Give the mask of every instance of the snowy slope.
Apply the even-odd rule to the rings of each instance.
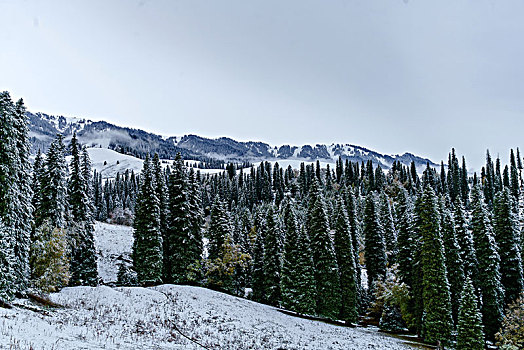
[[[381,349],[401,350],[411,348],[400,340],[379,333],[373,328],[348,328],[295,317],[284,314],[276,308],[203,288],[186,286],[162,285],[150,288],[111,288],[106,286],[65,288],[61,292],[50,295],[53,301],[64,306],[64,308],[48,310],[43,314],[19,308],[9,310],[0,308],[0,349],[189,349],[204,349],[183,337],[179,331],[210,349],[330,349],[334,350]],[[99,257],[99,272],[104,281],[115,281],[117,267],[116,262],[121,255],[128,256],[132,243],[132,227],[96,223],[95,237],[96,247]],[[28,300],[16,300],[20,304],[29,304]]]
[[[399,340],[381,334],[369,329],[347,328],[289,316],[272,307],[198,287],[164,285],[151,288],[110,288],[105,286],[65,288],[60,293],[51,295],[52,300],[66,307],[52,311],[46,316],[22,309],[8,310],[0,309],[0,348],[14,345],[22,349],[202,349],[179,334],[174,326],[184,334],[196,340],[210,349],[342,349],[346,350],[369,349],[386,349],[397,350],[410,348]]]

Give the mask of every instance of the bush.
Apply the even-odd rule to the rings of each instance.
[[[509,305],[504,318],[500,332],[496,334],[496,339],[501,349],[509,350],[514,348],[517,349],[524,349],[524,293],[519,297],[516,301]]]

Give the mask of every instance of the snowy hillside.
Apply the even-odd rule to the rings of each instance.
[[[182,336],[176,329],[210,349],[348,349],[410,349],[398,340],[367,329],[342,327],[294,317],[284,314],[272,307],[198,287],[164,285],[151,288],[135,288],[83,287],[65,288],[60,293],[51,295],[52,300],[66,308],[52,310],[46,315],[23,309],[6,310],[0,308],[0,348],[29,349],[203,349]]]
[[[203,288],[186,286],[162,285],[150,288],[111,288],[106,286],[65,288],[60,293],[52,294],[51,299],[65,308],[41,310],[41,313],[19,307],[10,310],[0,308],[0,349],[182,349],[204,349],[184,337],[181,333],[210,349],[347,349],[411,349],[400,340],[378,333],[374,328],[348,328],[286,315],[276,308]],[[132,243],[132,228],[121,226],[97,223],[95,232],[96,248],[99,255],[99,274],[105,282],[114,281],[116,277],[117,262],[120,256],[129,257]],[[17,300],[15,304],[36,308],[26,300]]]

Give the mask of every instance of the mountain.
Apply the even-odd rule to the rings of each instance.
[[[195,135],[187,135],[180,137],[165,137],[137,129],[119,126],[103,121],[95,121],[79,118],[68,118],[61,116],[53,116],[42,113],[35,114],[27,112],[33,154],[39,149],[46,151],[57,132],[63,134],[68,141],[76,131],[79,141],[89,147],[106,148],[139,158],[144,158],[146,154],[158,153],[162,159],[173,159],[179,152],[185,159],[201,161],[209,167],[222,167],[225,162],[234,162],[238,163],[268,161],[287,161],[292,163],[321,161],[327,163],[333,163],[339,158],[356,162],[365,162],[369,160],[386,168],[390,168],[394,161],[399,161],[407,166],[414,161],[417,167],[425,166],[429,162],[431,166],[438,166],[430,160],[407,152],[401,155],[392,155],[382,154],[357,145],[347,144],[323,144],[296,146],[291,145],[273,146],[266,143],[253,141],[241,142],[225,137],[214,139],[207,138]]]

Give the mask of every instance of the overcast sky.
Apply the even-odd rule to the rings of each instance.
[[[439,161],[446,158],[450,148],[455,147],[459,155],[465,154],[470,166],[480,167],[487,147],[506,162],[510,147],[523,146],[524,118],[524,1],[441,1],[406,0],[316,1],[223,1],[38,1],[0,0],[0,90],[9,90],[14,98],[23,97],[30,110],[107,121],[167,135],[196,134],[209,137],[228,136],[241,140],[261,140],[272,144],[353,143],[386,153],[412,152]]]

